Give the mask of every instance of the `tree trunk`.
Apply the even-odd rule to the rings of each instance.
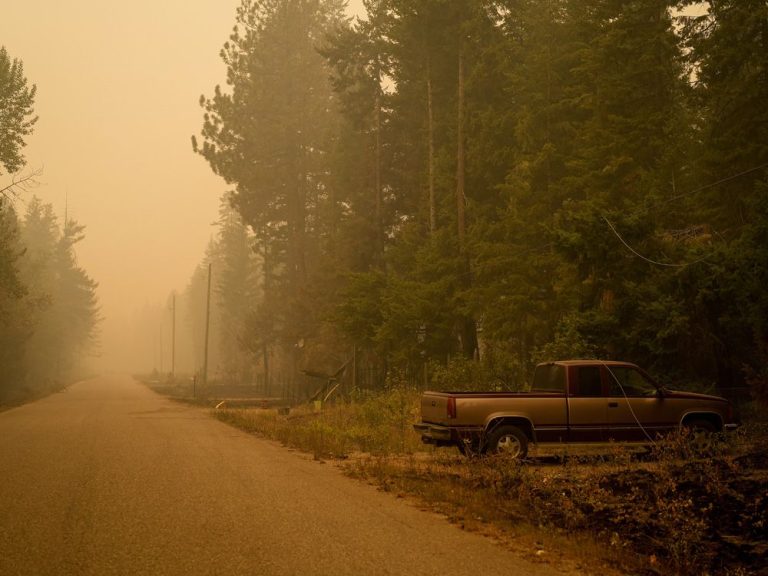
[[[460,46],[458,60],[458,96],[457,151],[456,193],[457,215],[457,225],[459,252],[459,256],[462,260],[460,285],[468,289],[471,285],[471,274],[469,256],[466,249],[465,181],[466,172],[465,167],[465,137],[464,133],[465,111],[464,59],[463,46]],[[476,357],[478,348],[477,329],[474,319],[463,315],[458,318],[458,334],[463,355],[468,358]]]
[[[458,240],[460,252],[464,254],[465,244],[466,225],[465,216],[465,167],[464,116],[465,99],[464,88],[464,67],[463,48],[460,47],[458,61],[458,92],[457,157],[456,192],[457,214]]]
[[[269,350],[267,344],[263,342],[262,347],[263,373],[264,373],[264,395],[268,397],[270,393],[270,381],[269,358]]]
[[[380,74],[377,69],[376,77],[377,81],[375,104],[375,200],[375,223],[376,245],[377,254],[376,255],[377,264],[381,266],[383,262],[384,243],[382,187],[381,168],[381,84]]]
[[[432,79],[431,76],[431,64],[428,58],[427,67],[427,94],[428,116],[428,176],[429,180],[428,184],[429,196],[428,200],[429,204],[429,228],[430,234],[434,234],[437,228],[436,209],[434,166],[434,128],[433,105]]]

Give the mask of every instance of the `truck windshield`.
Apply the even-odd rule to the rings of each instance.
[[[533,384],[530,392],[557,393],[565,394],[565,386],[566,380],[564,367],[556,364],[544,364],[536,367],[534,374]]]
[[[613,397],[646,397],[655,396],[658,390],[655,384],[647,379],[643,374],[633,368],[627,367],[609,367],[609,395]]]

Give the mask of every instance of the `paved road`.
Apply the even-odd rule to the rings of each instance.
[[[212,419],[201,410],[172,403],[126,377],[109,377],[78,383],[66,391],[0,414],[0,575],[62,576],[67,575],[260,575],[464,575],[547,576],[559,573],[546,565],[527,563],[482,537],[462,531],[434,515],[423,512],[373,488],[343,477],[335,468],[248,435]]]

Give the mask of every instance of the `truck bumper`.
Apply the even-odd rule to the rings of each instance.
[[[469,428],[459,427],[450,427],[434,424],[421,422],[413,425],[414,430],[420,434],[423,443],[439,446],[459,445],[463,438],[468,438],[473,437],[482,433],[482,429],[474,427]]]
[[[443,426],[424,423],[419,423],[412,425],[415,431],[421,434],[422,443],[437,445],[448,445],[452,443],[452,436],[451,429]]]

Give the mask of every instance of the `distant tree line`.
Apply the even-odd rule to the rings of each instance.
[[[221,348],[241,362],[245,352],[259,372],[295,379],[301,368],[338,365],[353,355],[381,376],[453,369],[491,385],[516,387],[536,360],[590,356],[634,360],[666,378],[765,390],[768,360],[768,40],[768,8],[763,0],[717,0],[704,15],[684,16],[678,11],[694,2],[660,0],[363,0],[368,16],[351,22],[339,0],[242,0],[231,37],[220,52],[227,69],[227,84],[201,100],[204,127],[192,146],[232,188],[225,199],[249,230],[233,247],[218,243],[218,259],[247,259],[254,268],[220,284],[221,322],[232,336]],[[252,256],[245,258],[240,241],[250,243]]]
[[[98,317],[98,307],[95,291],[97,285],[77,263],[75,245],[82,240],[84,227],[67,218],[60,224],[51,206],[27,195],[35,174],[20,174],[25,165],[22,150],[36,120],[33,114],[35,86],[28,87],[21,60],[10,58],[5,48],[0,47],[0,204],[0,401],[21,399],[32,393],[47,390],[66,382],[80,365],[80,359],[93,343]],[[24,205],[23,216],[19,216],[16,209],[19,204]]]
[[[230,198],[225,195],[221,203],[216,235],[211,239],[203,259],[193,272],[185,289],[175,298],[177,330],[176,343],[176,366],[179,372],[201,376],[205,360],[206,319],[208,323],[209,341],[208,376],[220,382],[232,384],[249,383],[259,379],[255,368],[254,351],[246,335],[248,314],[260,298],[261,291],[258,280],[258,256],[252,248],[253,237],[241,221],[239,213],[231,206]],[[208,295],[209,265],[211,269],[210,311],[208,315]]]

